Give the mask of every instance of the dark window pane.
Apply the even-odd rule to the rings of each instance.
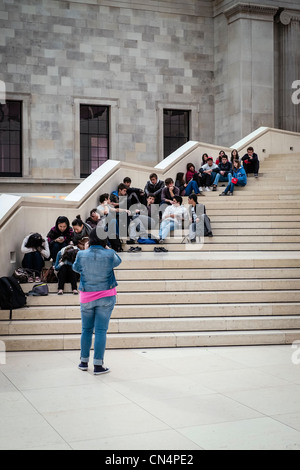
[[[80,141],[81,155],[80,153],[81,163],[81,177],[86,177],[93,171],[94,171],[109,158],[108,147],[109,149],[109,116],[108,107],[102,106],[98,106],[80,105],[80,133],[81,131]]]
[[[163,117],[164,117],[164,158],[165,158],[185,143],[189,141],[189,111],[179,110],[171,110],[165,109]]]
[[[0,104],[0,176],[21,176],[22,174],[22,103],[18,101],[7,100],[5,104]]]

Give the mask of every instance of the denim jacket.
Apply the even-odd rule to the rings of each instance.
[[[79,251],[72,269],[80,274],[80,281],[79,290],[86,292],[94,292],[112,289],[118,285],[117,281],[116,281],[113,269],[123,262],[114,250],[104,248],[99,245],[91,245],[88,249]]]

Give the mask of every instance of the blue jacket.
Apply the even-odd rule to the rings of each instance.
[[[114,250],[104,248],[99,245],[91,245],[88,249],[79,251],[72,269],[80,274],[80,281],[79,290],[86,292],[96,292],[111,289],[117,286],[118,284],[115,278],[113,269],[122,263],[121,259]]]
[[[247,184],[247,175],[245,169],[242,167],[238,168],[240,169],[233,169],[233,177],[238,179],[238,183],[244,186]]]

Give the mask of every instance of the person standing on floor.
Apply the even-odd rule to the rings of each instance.
[[[87,371],[92,343],[93,332],[95,331],[94,352],[94,375],[104,374],[110,371],[109,368],[104,367],[104,356],[106,345],[107,332],[111,315],[116,302],[116,291],[117,283],[114,273],[114,268],[120,265],[122,261],[115,251],[107,247],[107,240],[98,238],[96,227],[89,233],[89,248],[78,252],[76,259],[73,265],[73,270],[80,274],[80,283],[79,287],[80,295],[80,303],[82,324],[81,345],[81,361],[78,367],[83,371]]]

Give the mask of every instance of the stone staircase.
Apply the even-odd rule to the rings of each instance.
[[[207,192],[201,200],[205,205],[212,224],[214,238],[205,238],[204,245],[182,243],[182,238],[170,238],[165,245],[169,253],[153,253],[153,245],[142,245],[141,253],[128,253],[129,246],[124,246],[125,251],[121,254],[123,262],[116,271],[118,282],[118,300],[111,320],[107,348],[191,347],[200,346],[271,344],[289,344],[300,338],[300,190],[299,185],[300,155],[288,156],[288,165],[282,165],[282,155],[274,155],[262,162],[259,180],[250,176],[248,184],[245,188],[236,190],[233,197],[217,197],[223,188],[218,187],[218,192]],[[46,297],[29,297],[26,308],[15,310],[11,322],[7,311],[0,311],[0,339],[5,342],[6,351],[79,349],[81,327],[79,301],[67,288],[63,296],[56,296],[57,286],[49,284],[50,294]],[[24,291],[29,290],[32,285],[22,285]]]

